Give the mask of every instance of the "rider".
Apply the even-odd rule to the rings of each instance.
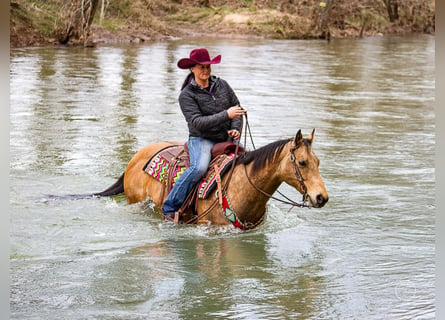
[[[207,171],[211,158],[211,150],[214,144],[232,139],[239,140],[241,129],[241,117],[247,112],[239,106],[239,101],[233,90],[226,81],[211,74],[211,64],[220,64],[221,54],[211,59],[206,48],[197,48],[192,50],[188,58],[181,58],[177,64],[179,68],[190,70],[182,85],[179,97],[179,103],[189,129],[188,147],[190,160],[190,167],[181,175],[168,195],[162,207],[162,213],[166,219],[173,220],[176,213],[180,208],[189,192]]]

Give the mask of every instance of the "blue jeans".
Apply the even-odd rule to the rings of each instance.
[[[190,161],[190,167],[186,170],[183,173],[177,181],[168,195],[162,207],[162,213],[168,213],[176,211],[181,207],[191,189],[197,184],[207,171],[211,158],[211,150],[215,143],[213,141],[199,137],[189,137],[188,142],[188,146]]]

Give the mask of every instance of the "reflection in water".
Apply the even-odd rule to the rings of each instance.
[[[189,319],[222,318],[245,319],[329,319],[434,318],[434,85],[434,36],[321,41],[290,41],[255,39],[186,39],[142,45],[87,48],[38,48],[11,50],[10,181],[11,233],[11,311],[13,319]],[[188,71],[176,68],[176,61],[198,46],[206,46],[213,55],[222,54],[222,63],[213,67],[213,73],[229,81],[247,110],[256,148],[285,137],[290,138],[300,129],[306,134],[316,127],[314,147],[321,161],[320,170],[330,195],[329,205],[317,211],[290,208],[275,201],[270,202],[268,217],[263,225],[250,233],[240,233],[230,228],[176,227],[164,222],[150,206],[128,205],[123,197],[69,201],[47,201],[41,194],[89,192],[103,190],[120,175],[135,152],[146,144],[164,140],[186,141],[187,129],[177,102],[180,86]],[[279,190],[292,197],[301,197],[286,184]]]
[[[135,248],[107,265],[99,266],[95,272],[102,276],[91,287],[99,292],[91,296],[99,296],[104,292],[113,292],[111,299],[127,304],[137,304],[139,311],[158,316],[165,315],[172,311],[171,307],[177,307],[181,318],[189,319],[198,314],[205,315],[210,318],[217,317],[235,317],[240,314],[245,314],[249,318],[268,318],[281,317],[285,307],[287,316],[292,317],[304,314],[313,314],[317,312],[318,298],[324,285],[321,276],[314,276],[314,272],[318,270],[317,261],[310,257],[310,243],[305,251],[300,248],[281,248],[283,239],[279,236],[272,236],[269,240],[262,233],[245,237],[227,237],[211,239],[181,239],[167,243],[160,242]],[[291,233],[287,233],[285,237],[295,239]],[[272,263],[276,258],[284,260]]]
[[[175,248],[170,248],[167,242],[159,242],[138,247],[118,256],[112,260],[104,260],[104,263],[97,264],[94,271],[95,275],[94,280],[91,284],[89,293],[94,300],[94,304],[98,305],[100,310],[96,316],[108,313],[113,314],[116,310],[107,310],[110,305],[136,306],[136,312],[143,316],[149,314],[156,317],[167,317],[172,312],[177,312],[176,303],[183,289],[184,280],[178,272],[178,262],[175,255]]]
[[[137,139],[133,132],[134,132],[134,125],[137,121],[139,105],[138,97],[135,93],[134,83],[137,81],[138,69],[137,58],[138,54],[137,49],[133,47],[128,47],[123,53],[123,61],[122,61],[120,74],[121,78],[120,90],[118,94],[118,103],[109,107],[118,109],[116,111],[111,113],[118,115],[111,118],[109,129],[110,133],[108,136],[115,135],[109,142],[111,145],[116,142],[115,150],[116,159],[120,159],[119,163],[125,163],[125,161],[129,161],[129,155],[137,152],[135,144],[136,144]],[[119,131],[115,129],[119,127]]]

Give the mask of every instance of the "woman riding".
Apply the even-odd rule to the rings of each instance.
[[[211,150],[214,144],[232,139],[240,140],[241,124],[241,117],[247,112],[239,106],[239,100],[230,86],[226,81],[211,74],[211,64],[220,64],[221,54],[211,59],[206,48],[198,48],[191,51],[189,58],[181,58],[177,64],[179,68],[190,70],[182,85],[179,100],[180,107],[188,125],[189,133],[188,146],[190,161],[190,166],[176,182],[163,204],[162,213],[166,219],[171,220],[175,219],[175,214],[180,208],[191,190],[207,171],[211,158]]]

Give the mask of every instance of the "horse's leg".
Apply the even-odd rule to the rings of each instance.
[[[209,223],[213,225],[226,225],[230,223],[224,215],[223,215],[221,206],[217,199],[218,199],[214,191],[206,200],[200,199],[198,201],[198,217],[197,224],[207,224]]]
[[[263,195],[253,188],[247,179],[245,173],[243,165],[235,167],[229,184],[227,187],[225,194],[238,218],[244,221],[259,221],[265,212],[266,204],[269,198]],[[215,193],[216,189],[206,200],[199,200],[198,205],[199,219],[198,224],[204,224],[209,222],[214,225],[226,225],[231,223],[226,217]],[[222,179],[221,185],[225,187],[228,177],[228,173]]]
[[[160,142],[145,147],[136,153],[130,161],[127,166],[124,177],[124,189],[128,203],[134,203],[143,201],[148,198],[152,199],[157,207],[161,206],[164,199],[161,199],[163,185],[143,171],[143,168],[149,159],[158,151],[168,146],[174,144],[169,142]]]

